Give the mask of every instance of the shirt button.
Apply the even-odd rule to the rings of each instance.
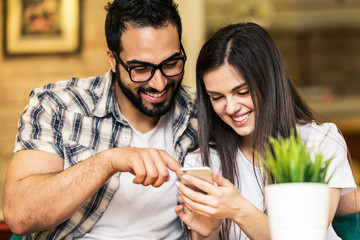
[[[104,212],[105,210],[105,208],[102,208],[101,211]]]
[[[78,236],[79,236],[79,233],[76,233],[73,235]]]
[[[120,174],[119,172],[118,172],[114,175],[118,177]]]
[[[124,136],[123,139],[126,140],[128,139],[128,136]]]

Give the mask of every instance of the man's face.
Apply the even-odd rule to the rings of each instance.
[[[153,76],[149,81],[141,83],[136,83],[130,80],[129,73],[125,70],[123,66],[115,64],[117,83],[121,90],[118,95],[120,107],[134,108],[149,117],[158,117],[169,111],[173,104],[175,96],[180,86],[183,74],[172,77],[165,77],[158,68]],[[159,64],[166,60],[181,56],[180,44],[177,31],[173,25],[169,24],[168,26],[159,28],[145,27],[131,27],[124,31],[121,38],[122,50],[119,55],[120,59],[129,67],[146,65],[146,63]]]

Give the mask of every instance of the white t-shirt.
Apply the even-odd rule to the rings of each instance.
[[[184,232],[180,220],[174,211],[178,201],[177,199],[178,193],[175,183],[177,177],[174,172],[170,171],[170,181],[165,183],[160,188],[155,188],[151,186],[145,186],[132,183],[134,176],[129,173],[123,173],[119,174],[120,182],[119,188],[116,192],[107,209],[91,231],[85,235],[80,239],[99,239],[104,240],[127,239],[184,239]],[[172,120],[172,113],[171,112],[161,117],[156,127],[152,130],[144,134],[138,132],[134,127],[130,147],[163,149],[173,157],[175,157],[173,143]]]
[[[313,149],[315,153],[321,151],[325,158],[334,157],[329,167],[328,171],[327,178],[334,172],[329,184],[330,187],[338,188],[342,188],[342,194],[348,193],[356,188],[356,186],[348,160],[347,155],[347,147],[345,141],[338,131],[336,126],[331,123],[326,123],[319,125],[313,123],[301,126],[297,126],[297,130],[303,140],[309,149]],[[261,211],[265,211],[265,206],[261,183],[262,175],[261,169],[252,165],[244,156],[240,150],[239,150],[236,155],[240,178],[240,183],[237,187],[242,195]],[[184,166],[189,167],[198,166],[202,166],[201,158],[198,150],[187,155],[185,161]],[[239,235],[241,240],[250,239],[240,229],[238,226],[233,223],[230,232],[230,239],[239,239]],[[215,150],[211,150],[210,158],[211,160],[211,168],[221,173],[219,156]],[[340,239],[334,231],[331,225],[328,227],[327,240],[335,240]],[[254,173],[254,168],[260,182],[260,187]]]

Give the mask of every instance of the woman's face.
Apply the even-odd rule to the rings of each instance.
[[[203,78],[205,86],[214,110],[219,117],[227,124],[239,135],[245,137],[253,134],[255,126],[255,115],[253,103],[247,84],[241,75],[232,67],[226,64],[224,64],[216,69],[205,74]]]

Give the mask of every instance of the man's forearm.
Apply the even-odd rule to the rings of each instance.
[[[112,174],[105,165],[103,160],[104,154],[100,153],[92,157],[63,171],[47,174],[35,174],[16,181],[10,181],[5,188],[4,199],[4,215],[7,223],[13,232],[20,235],[45,230],[60,224],[67,219],[95,192],[103,185]]]

